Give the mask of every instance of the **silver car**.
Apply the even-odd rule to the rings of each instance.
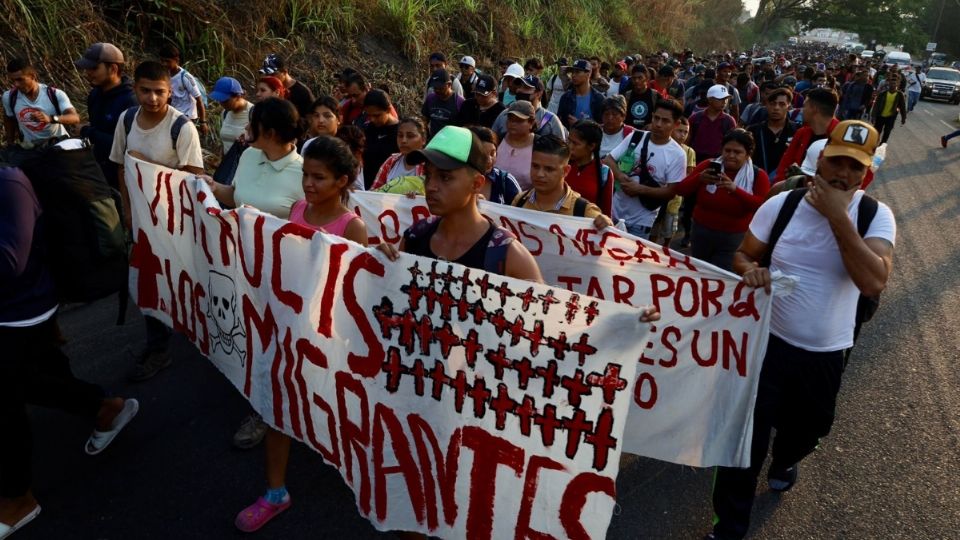
[[[926,75],[926,80],[922,88],[920,99],[926,98],[946,100],[954,104],[960,104],[960,70],[943,67],[932,67]]]

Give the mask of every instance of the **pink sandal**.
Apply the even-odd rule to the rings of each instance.
[[[252,532],[256,531],[262,527],[272,519],[290,507],[291,503],[291,499],[287,496],[287,500],[279,504],[272,504],[261,496],[257,501],[240,512],[235,520],[235,524],[238,529],[243,532]]]

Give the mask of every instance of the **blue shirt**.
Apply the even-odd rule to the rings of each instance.
[[[589,93],[583,96],[577,95],[576,98],[576,107],[574,113],[575,117],[579,120],[588,119],[592,118],[592,113],[590,105],[590,100],[591,96]]]

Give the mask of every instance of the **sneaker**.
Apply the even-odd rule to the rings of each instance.
[[[256,502],[241,511],[236,517],[235,524],[238,529],[243,532],[253,532],[259,529],[275,517],[291,506],[291,499],[288,495],[284,501],[278,504],[271,503],[262,497],[258,498]]]
[[[778,492],[785,492],[791,489],[797,481],[798,475],[798,464],[795,464],[785,469],[777,470],[771,468],[768,474],[768,485],[771,490]]]
[[[941,136],[940,138],[940,142],[942,147],[945,148],[947,147],[948,142],[945,136]]]
[[[135,367],[129,376],[129,380],[133,382],[139,382],[144,381],[153,377],[160,371],[168,367],[172,364],[172,358],[168,351],[155,351],[142,354]]]
[[[268,426],[258,414],[252,414],[244,419],[234,436],[233,441],[234,446],[241,449],[249,449],[255,447],[264,439]]]

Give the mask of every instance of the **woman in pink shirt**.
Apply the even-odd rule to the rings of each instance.
[[[360,218],[345,206],[358,164],[348,145],[338,138],[320,135],[303,152],[303,178],[302,183],[305,199],[297,202],[291,208],[290,221],[325,233],[339,236],[366,246],[367,241],[366,227]],[[237,528],[245,532],[256,531],[291,505],[291,499],[285,487],[285,479],[290,450],[291,437],[269,428],[265,438],[266,456],[266,472],[268,487],[266,493],[238,514],[235,521]]]

